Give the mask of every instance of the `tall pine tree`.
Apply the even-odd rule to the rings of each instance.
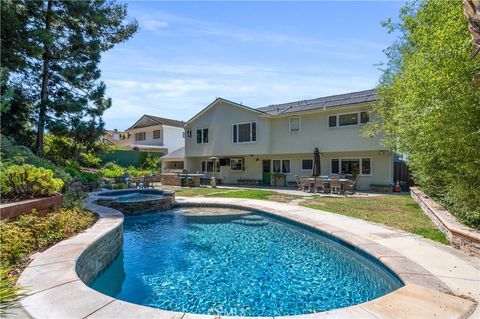
[[[5,31],[9,37],[8,43],[2,43],[2,47],[14,51],[10,54],[21,67],[12,69],[11,80],[12,84],[20,85],[26,94],[34,99],[37,130],[35,149],[38,154],[42,154],[45,128],[58,135],[67,134],[77,139],[88,142],[98,137],[103,132],[103,122],[101,118],[104,111],[111,106],[111,100],[105,96],[105,85],[100,79],[101,74],[99,67],[101,53],[130,38],[138,29],[137,21],[126,22],[127,10],[126,5],[104,0],[91,1],[34,1],[24,0],[11,2],[7,0],[5,6],[9,5],[14,7],[16,12],[25,21],[19,33]],[[2,12],[5,7],[2,1]]]

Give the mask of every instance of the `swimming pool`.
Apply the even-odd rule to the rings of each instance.
[[[203,213],[208,208],[202,208],[203,214],[192,214],[191,208],[180,208],[165,212],[126,217],[124,224],[124,239],[123,250],[105,270],[92,282],[91,287],[110,296],[127,301],[168,310],[192,313],[243,316],[271,316],[304,314],[345,307],[371,300],[388,293],[402,286],[401,281],[381,265],[314,231],[293,224],[261,212],[248,212],[216,217]]]

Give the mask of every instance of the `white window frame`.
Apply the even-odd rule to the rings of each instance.
[[[245,171],[245,162],[244,158],[230,158],[230,171],[233,172],[241,172]],[[241,169],[233,169],[232,166],[232,162],[239,160],[240,160],[242,164]]]
[[[159,128],[158,130],[153,130],[152,133],[152,139],[161,139],[162,137],[162,132]],[[155,133],[158,132],[158,137],[155,137]]]
[[[208,142],[204,142],[204,131],[206,128],[209,132],[209,128],[207,127],[203,127],[205,128],[199,128],[195,129],[196,134],[195,137],[196,144],[208,144],[210,140],[210,134],[208,133],[209,137],[208,135]],[[199,143],[197,139],[197,131],[200,130],[201,132],[201,142]]]
[[[301,117],[299,116],[292,116],[288,118],[289,126],[289,132],[294,133],[302,132],[301,131]],[[291,120],[293,119],[298,119],[298,130],[292,130],[291,127]]]
[[[186,138],[192,138],[192,129],[188,129],[187,132],[186,136],[188,137]]]
[[[232,124],[231,135],[232,133],[231,138],[232,144],[253,144],[257,143],[258,137],[258,125],[257,121],[250,121],[248,122],[244,122],[234,123]],[[250,124],[250,141],[244,142],[239,142],[239,125],[243,125],[241,124]],[[252,141],[252,123],[255,123],[256,129],[256,140],[254,141]],[[235,124],[236,125],[237,141],[236,143],[234,140],[234,133],[233,133]]]
[[[348,112],[333,114],[328,115],[327,118],[327,127],[331,129],[336,128],[345,128],[365,125],[371,122],[371,119],[372,115],[371,111],[365,110],[359,110],[361,111],[352,112]],[[357,124],[344,125],[340,125],[339,120],[340,115],[353,114],[357,113]],[[364,112],[368,113],[369,117],[369,121],[366,123],[361,123],[361,113],[362,113]],[[333,116],[337,117],[336,118],[336,126],[330,126],[329,123],[329,118]]]
[[[372,157],[364,156],[366,157],[344,157],[342,158],[338,157],[330,158],[330,174],[337,174],[342,175],[341,169],[342,165],[342,160],[357,160],[359,161],[359,165],[360,171],[358,175],[359,176],[373,176],[373,162]],[[369,159],[370,161],[370,174],[363,174],[362,161],[364,159]],[[332,160],[336,160],[334,159],[339,160],[339,172],[337,173],[333,173],[332,170]],[[345,175],[349,175],[351,174],[347,174]]]
[[[313,159],[309,158],[303,158],[305,159],[301,159],[300,162],[300,167],[302,171],[312,171],[313,167]],[[310,169],[304,169],[303,166],[303,162],[304,160],[308,160],[312,161],[312,168]]]
[[[146,132],[139,132],[135,133],[135,141],[145,141],[146,139]],[[139,139],[138,136],[140,136],[140,133],[143,137],[143,139]]]
[[[272,159],[271,162],[271,172],[274,174],[281,174],[288,175],[292,173],[292,160],[288,159]],[[280,170],[282,170],[278,173],[275,173],[273,169],[273,162],[275,161],[280,161]],[[284,173],[283,170],[283,161],[288,161],[290,162],[289,169],[290,167],[290,171],[288,173]]]

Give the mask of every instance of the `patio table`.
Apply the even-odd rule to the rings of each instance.
[[[345,184],[346,184],[353,181],[352,180],[345,178],[340,178],[338,179],[341,185],[342,189],[345,189]],[[310,177],[309,179],[310,185],[309,190],[310,188],[310,193],[312,189],[313,191],[315,187],[314,188],[315,179],[314,177]],[[319,176],[318,178],[317,176],[317,180],[320,179],[325,182],[330,182],[331,179],[329,178]]]

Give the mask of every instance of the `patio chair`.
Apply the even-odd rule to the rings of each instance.
[[[334,194],[340,194],[342,193],[342,189],[340,180],[338,177],[334,176],[333,175],[330,179],[330,183],[331,193]]]
[[[143,188],[147,188],[146,189],[150,188],[154,189],[153,180],[153,176],[150,174],[149,174],[144,177],[144,183]]]
[[[345,184],[345,194],[348,194],[353,195],[355,192],[357,187],[358,177],[357,175],[354,179],[350,181]]]
[[[308,189],[309,192],[310,190],[310,182],[308,177],[303,176],[299,178],[297,184],[298,184],[298,188],[299,190],[304,192]]]
[[[322,179],[323,183],[323,193],[330,193],[331,191],[330,182]]]
[[[315,180],[314,187],[315,192],[319,193],[323,193],[325,190],[325,184],[324,180],[320,177],[319,177]]]

